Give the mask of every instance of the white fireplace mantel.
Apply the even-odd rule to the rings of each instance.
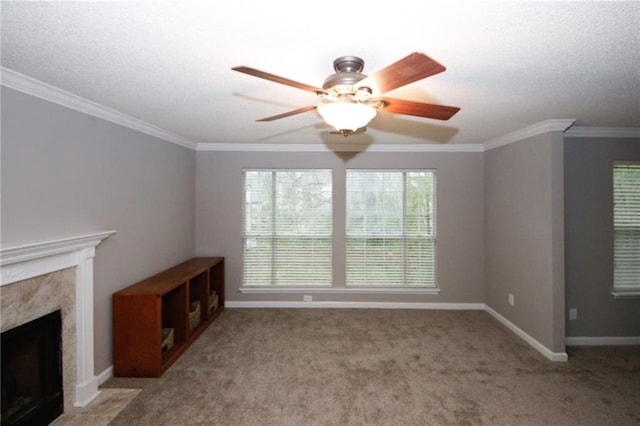
[[[75,300],[77,351],[77,378],[74,405],[84,407],[99,394],[98,383],[94,370],[93,311],[93,259],[95,255],[95,247],[105,239],[114,234],[115,230],[99,232],[58,239],[0,248],[0,285],[3,286],[57,271],[76,266]]]

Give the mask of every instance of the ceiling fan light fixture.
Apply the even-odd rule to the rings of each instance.
[[[366,126],[376,115],[376,109],[370,105],[354,102],[337,102],[333,103],[324,103],[317,106],[317,111],[326,122],[340,132],[346,131],[354,132],[358,129]]]

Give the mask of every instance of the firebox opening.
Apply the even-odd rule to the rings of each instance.
[[[1,340],[1,422],[4,426],[16,425],[47,425],[63,413],[62,350],[62,323],[60,310],[54,312],[2,333]]]

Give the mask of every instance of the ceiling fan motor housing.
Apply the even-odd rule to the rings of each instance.
[[[333,61],[333,65],[336,73],[331,75],[324,80],[323,89],[329,90],[333,90],[339,93],[353,93],[352,86],[368,76],[361,72],[364,68],[364,60],[355,56],[342,56]]]

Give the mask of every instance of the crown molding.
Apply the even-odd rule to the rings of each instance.
[[[329,145],[321,144],[296,144],[198,143],[133,117],[81,97],[7,68],[0,66],[1,74],[0,82],[2,86],[93,116],[196,151],[259,152],[362,152],[399,153],[470,152],[483,152],[541,134],[554,131],[565,131],[565,137],[573,138],[584,137],[625,138],[640,138],[640,128],[576,127],[570,128],[576,119],[550,119],[519,130],[481,144],[342,144],[338,143]]]
[[[345,152],[396,153],[406,152],[415,153],[440,152],[483,152],[483,146],[479,144],[379,144],[333,144],[329,145],[321,144],[253,144],[239,143],[235,144],[231,143],[200,143],[197,147],[197,151],[256,152]]]
[[[590,138],[588,137],[597,138],[640,138],[640,128],[623,128],[601,127],[573,127],[565,132],[565,137],[570,138]]]
[[[576,120],[574,119],[549,119],[516,131],[484,143],[483,146],[485,151],[486,151],[526,139],[540,134],[557,131],[565,132]]]
[[[1,85],[44,100],[123,126],[172,143],[195,150],[198,144],[195,142],[138,119],[60,89],[43,82],[4,67],[0,67],[1,73]]]

